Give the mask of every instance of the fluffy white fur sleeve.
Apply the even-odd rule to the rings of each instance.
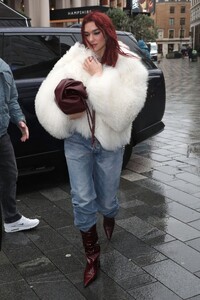
[[[87,85],[87,89],[90,101],[92,104],[95,110],[101,117],[105,123],[115,131],[120,132],[130,125],[130,124],[136,117],[144,105],[146,99],[148,72],[141,62],[139,58],[135,57],[125,57],[120,55],[117,64],[115,68],[109,67],[104,68],[102,76],[92,76]]]

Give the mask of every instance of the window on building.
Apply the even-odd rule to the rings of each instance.
[[[108,0],[101,0],[100,3],[100,5],[108,5]]]
[[[168,53],[173,52],[174,48],[174,44],[168,44]]]
[[[185,6],[181,6],[181,13],[185,13],[186,11],[186,7]]]
[[[164,35],[164,33],[162,29],[159,29],[158,32],[158,39],[163,39]]]
[[[174,18],[169,18],[169,25],[174,25]]]
[[[170,39],[174,38],[174,30],[169,30],[169,37]]]
[[[180,31],[180,38],[184,38],[185,36],[185,31],[186,30],[182,29]]]
[[[180,25],[185,25],[185,18],[180,18]]]
[[[158,44],[158,53],[161,53],[162,55],[163,51],[163,45],[162,44]]]
[[[170,13],[175,13],[175,8],[176,7],[172,6],[170,8]]]

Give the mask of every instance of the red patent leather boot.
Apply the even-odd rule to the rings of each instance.
[[[96,229],[96,223],[94,226],[89,229],[89,231],[85,232],[81,231],[82,238],[86,256],[87,262],[84,274],[84,286],[87,287],[90,283],[96,279],[98,270],[100,265],[99,256],[100,258],[100,247],[98,243],[98,237]]]
[[[115,224],[115,219],[113,218],[109,218],[104,216],[103,226],[107,237],[109,241],[111,239]]]

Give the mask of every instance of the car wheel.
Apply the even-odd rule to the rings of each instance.
[[[126,169],[125,168],[129,161],[132,153],[132,145],[129,144],[125,146],[124,154],[123,158],[123,162],[122,169]]]

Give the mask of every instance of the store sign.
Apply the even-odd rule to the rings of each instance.
[[[78,19],[82,18],[86,15],[92,11],[97,10],[102,12],[106,12],[109,8],[108,7],[100,6],[89,6],[85,7],[78,7],[74,8],[64,9],[51,10],[50,13],[50,21],[54,20],[73,19]]]
[[[155,10],[155,0],[127,0],[127,5],[126,9],[129,9],[131,12],[136,13],[153,13]]]

